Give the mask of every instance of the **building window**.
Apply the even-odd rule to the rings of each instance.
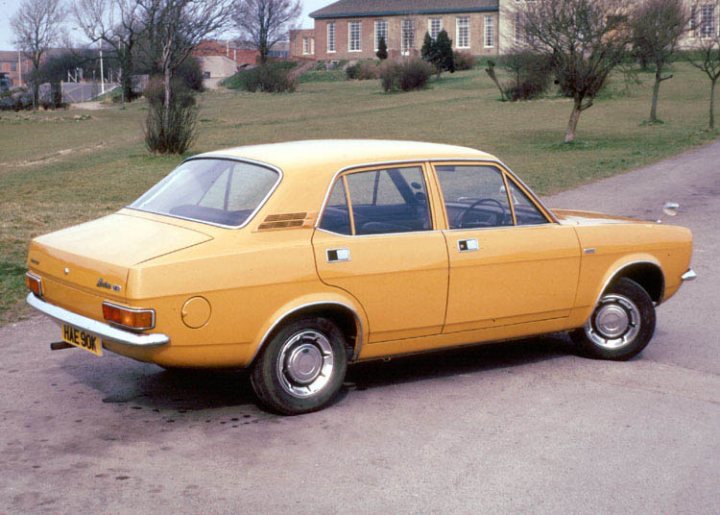
[[[313,53],[312,44],[312,39],[309,37],[303,37],[303,55],[310,55]]]
[[[701,6],[700,35],[703,38],[713,37],[717,35],[717,31],[715,15],[715,4],[705,4]]]
[[[442,31],[442,18],[430,18],[428,21],[428,33],[434,41],[441,30]]]
[[[361,22],[349,22],[348,27],[349,25],[348,36],[349,40],[348,47],[350,52],[361,52],[361,29],[362,25]]]
[[[456,21],[456,48],[470,48],[470,36],[469,17],[459,17]]]
[[[415,48],[415,31],[414,20],[406,19],[402,20],[402,24],[401,53],[404,55],[408,55],[411,49]]]
[[[327,52],[332,53],[336,52],[335,28],[335,22],[331,22],[327,24]]]
[[[388,25],[387,21],[383,20],[376,20],[375,25],[374,49],[376,52],[379,48],[380,39],[384,39],[387,47],[388,41]]]
[[[494,17],[486,15],[484,18],[484,48],[494,48],[495,33],[494,22]]]
[[[15,72],[17,71],[17,63],[15,62],[11,62],[10,65],[10,71]]]

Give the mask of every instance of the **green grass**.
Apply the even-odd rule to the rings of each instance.
[[[705,77],[685,64],[674,65],[674,79],[662,83],[658,116],[666,123],[655,125],[642,125],[649,113],[652,75],[639,73],[640,84],[627,86],[619,76],[592,108],[582,114],[575,145],[561,144],[571,105],[568,99],[550,97],[531,102],[499,103],[497,90],[482,69],[445,75],[426,90],[412,93],[382,94],[378,81],[319,81],[302,83],[297,93],[274,95],[223,90],[205,93],[200,99],[199,136],[192,152],[200,152],[232,146],[310,138],[385,138],[408,139],[457,144],[483,149],[500,157],[539,193],[547,194],[653,162],[717,137],[706,130],[709,84]],[[22,281],[27,243],[31,237],[113,212],[134,199],[179,163],[183,158],[149,156],[142,141],[142,124],[146,111],[143,102],[135,102],[122,111],[117,105],[101,111],[61,111],[53,113],[0,113],[0,323],[24,315],[20,300],[25,295]],[[77,120],[74,116],[90,114],[90,119]]]

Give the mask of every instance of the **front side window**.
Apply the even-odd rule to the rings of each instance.
[[[470,36],[469,17],[459,17],[456,21],[457,44],[457,48],[470,48]]]
[[[545,216],[523,191],[518,188],[512,180],[507,180],[510,187],[510,192],[516,218],[516,225],[535,225],[549,223]]]
[[[450,229],[465,229],[499,227],[513,225],[512,213],[502,174],[498,169],[492,166],[472,165],[452,166],[445,165],[435,167],[441,187]]]
[[[278,172],[262,166],[237,161],[217,159],[194,159],[182,164],[164,179],[128,207],[133,209],[213,224],[235,227],[245,224],[268,196],[280,179]]]
[[[490,48],[494,47],[495,32],[494,27],[494,18],[491,16],[484,16],[484,48]]]
[[[428,31],[432,39],[435,40],[442,29],[442,18],[430,18],[428,21]]]
[[[349,22],[349,51],[353,52],[357,52],[361,51],[361,22]]]
[[[336,52],[335,29],[335,22],[329,22],[327,25],[327,52],[332,53]]]
[[[403,19],[402,24],[401,53],[404,55],[408,55],[411,49],[415,48],[415,30],[414,21],[410,19]]]
[[[388,43],[388,28],[387,21],[383,20],[376,20],[375,23],[375,27],[374,48],[376,52],[379,48],[379,43],[381,39],[385,40],[386,46]]]

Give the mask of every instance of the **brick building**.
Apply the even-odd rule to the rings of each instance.
[[[522,36],[520,29],[521,17],[516,8],[520,0],[339,0],[309,14],[314,21],[314,29],[290,30],[290,57],[295,58],[309,58],[328,61],[374,59],[380,37],[384,37],[391,56],[419,53],[426,31],[433,37],[441,30],[446,30],[456,50],[470,53],[477,56],[502,54],[513,48]],[[700,40],[717,34],[720,23],[720,6],[718,0],[687,0],[691,21],[689,29],[682,42],[685,47],[691,46]]]
[[[24,86],[23,74],[27,74],[32,68],[32,64],[30,60],[26,58],[20,53],[16,51],[0,51],[0,72],[6,75],[10,80],[10,86],[14,88],[15,87]]]

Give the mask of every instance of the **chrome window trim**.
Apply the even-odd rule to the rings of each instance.
[[[143,213],[147,213],[195,222],[216,227],[235,230],[244,228],[251,222],[278,188],[284,177],[283,171],[278,167],[268,163],[247,158],[243,158],[219,154],[211,156],[197,156],[191,157],[183,161],[178,167],[190,161],[203,160],[222,160],[239,162],[263,167],[275,172],[278,174],[278,179],[266,195],[241,225],[229,225],[210,222],[187,217],[132,207],[128,205],[124,208]],[[171,174],[177,167],[170,172]]]
[[[358,315],[355,309],[345,303],[334,301],[318,301],[304,304],[303,304],[284,313],[274,321],[270,328],[266,331],[251,358],[250,363],[254,362],[261,350],[265,347],[269,335],[285,320],[291,315],[309,307],[318,306],[339,306],[345,308],[350,311],[355,319],[357,327],[357,334],[353,354],[349,361],[352,362],[358,359],[363,344],[363,340],[365,332],[362,320]]]
[[[360,163],[347,166],[340,169],[334,174],[329,182],[314,228],[316,230],[322,230],[331,234],[339,234],[319,228],[333,186],[340,175],[348,171],[356,169],[371,168],[388,165],[393,166],[405,164],[427,163],[433,167],[437,163],[461,162],[466,163],[492,163],[500,166],[499,172],[506,173],[519,184],[520,184],[531,201],[541,207],[542,214],[548,219],[548,223],[561,224],[553,212],[542,202],[531,188],[510,169],[505,163],[498,159],[484,158],[461,158],[444,157],[440,158],[424,158]],[[482,229],[494,229],[508,227],[516,228],[542,226],[542,224],[535,224],[531,225],[516,225]],[[467,229],[438,229],[434,227],[433,231],[469,230]],[[367,235],[340,235],[344,236],[369,236]],[[431,231],[410,231],[414,232],[433,232]],[[387,233],[391,234],[406,234],[404,233]],[[430,173],[437,175],[434,170]],[[428,178],[425,175],[426,184]],[[422,171],[425,173],[425,166]]]
[[[115,303],[108,301],[103,301],[102,306],[108,305],[107,306],[135,313],[152,313],[151,326],[139,328],[126,326],[105,320],[106,322],[113,326],[126,330],[135,331],[143,331],[155,328],[156,322],[156,313],[154,309],[148,308],[134,308]]]
[[[137,334],[130,331],[120,329],[110,325],[75,313],[47,302],[30,293],[25,300],[28,304],[45,315],[61,323],[66,323],[84,330],[90,333],[100,336],[103,340],[136,347],[152,347],[164,345],[170,342],[169,336],[157,333],[147,334]]]

